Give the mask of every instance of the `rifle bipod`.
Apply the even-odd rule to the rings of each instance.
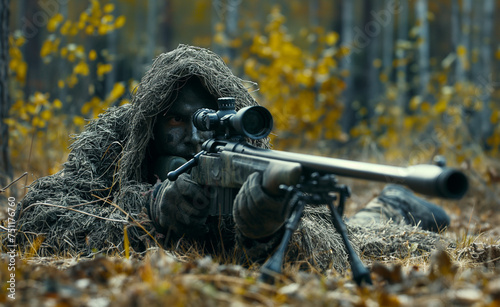
[[[363,283],[372,284],[369,271],[363,264],[348,240],[346,227],[341,217],[343,213],[346,198],[350,196],[350,190],[348,186],[344,185],[339,185],[335,176],[331,174],[321,176],[317,173],[312,173],[310,178],[295,186],[281,186],[281,188],[287,191],[286,198],[291,209],[289,217],[286,222],[284,235],[277,249],[261,268],[261,273],[260,280],[269,283],[274,283],[275,279],[280,275],[286,250],[292,235],[297,228],[306,205],[323,205],[327,204],[330,210],[333,225],[341,237],[348,254],[354,281],[359,285]],[[331,193],[338,193],[338,205],[336,209],[334,203],[337,199],[337,195]]]

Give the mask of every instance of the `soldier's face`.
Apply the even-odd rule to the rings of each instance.
[[[217,109],[217,104],[216,99],[211,95],[207,91],[196,78],[191,78],[179,91],[174,103],[165,115],[159,114],[154,129],[154,143],[156,154],[160,156],[177,156],[189,159],[201,150],[202,143],[214,135],[212,132],[206,132],[198,131],[194,126],[192,122],[192,116],[194,112],[201,108]]]

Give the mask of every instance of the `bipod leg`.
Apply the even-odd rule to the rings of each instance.
[[[370,275],[370,271],[366,268],[353,248],[347,236],[347,229],[339,214],[333,204],[333,202],[329,202],[329,206],[332,217],[332,222],[336,230],[340,234],[347,251],[349,257],[351,268],[353,275],[353,279],[360,287],[364,281],[366,284],[372,284]]]
[[[287,220],[285,227],[285,232],[279,246],[272,256],[267,260],[261,268],[261,275],[259,280],[269,284],[273,284],[278,276],[282,273],[282,266],[286,250],[290,241],[291,237],[297,228],[303,212],[306,203],[303,199],[303,193],[299,191],[296,191],[294,196],[290,199],[290,203],[292,210],[290,216]]]

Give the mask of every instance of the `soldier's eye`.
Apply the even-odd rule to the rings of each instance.
[[[169,125],[174,126],[178,126],[184,124],[184,118],[181,116],[172,116],[168,118],[168,121]]]

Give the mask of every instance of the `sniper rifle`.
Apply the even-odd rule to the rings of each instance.
[[[408,187],[417,193],[451,199],[460,199],[468,190],[468,182],[466,176],[458,170],[444,167],[444,165],[418,165],[406,167],[399,167],[324,157],[258,148],[249,144],[246,138],[257,140],[267,137],[271,131],[273,123],[272,114],[263,106],[249,106],[235,112],[235,99],[230,97],[218,98],[218,110],[200,109],[195,112],[192,119],[194,126],[200,131],[214,131],[214,137],[204,142],[202,150],[191,159],[167,175],[168,180],[176,180],[179,175],[191,169],[191,178],[202,185],[214,187],[215,191],[211,198],[209,214],[214,216],[231,215],[234,198],[248,176],[255,172],[262,173],[263,185],[269,193],[277,195],[285,193],[290,210],[282,240],[276,251],[261,268],[261,279],[270,283],[280,273],[286,249],[293,233],[297,228],[306,205],[327,205],[330,211],[333,225],[341,237],[348,254],[354,281],[360,286],[363,282],[371,283],[369,271],[363,264],[348,240],[346,227],[342,219],[346,199],[351,193],[349,187],[338,182],[337,176],[400,184]]]

